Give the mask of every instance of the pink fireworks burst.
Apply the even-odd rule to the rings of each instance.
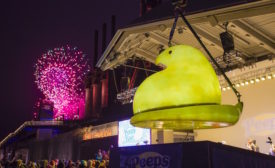
[[[90,68],[88,64],[87,60],[84,54],[76,48],[72,48],[69,46],[65,46],[67,47],[56,48],[47,52],[40,57],[35,65],[35,81],[38,87],[42,92],[46,99],[54,103],[54,117],[56,118],[61,116],[65,119],[72,119],[75,115],[79,114],[79,110],[84,104],[84,94],[83,83],[84,77]]]

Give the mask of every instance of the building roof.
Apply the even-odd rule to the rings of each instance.
[[[116,104],[114,104],[102,110],[102,116],[99,118],[88,118],[84,120],[71,120],[57,121],[53,120],[45,121],[27,121],[18,127],[15,131],[11,133],[7,136],[1,141],[0,142],[0,149],[5,146],[10,144],[14,142],[20,142],[25,140],[29,140],[32,138],[36,138],[36,134],[38,129],[43,129],[45,128],[55,130],[53,129],[58,129],[58,134],[61,134],[79,128],[83,128],[93,126],[101,125],[106,123],[110,123],[115,121],[119,121],[123,120],[128,119],[133,115],[132,109],[132,105],[128,104],[123,106]],[[119,113],[115,112],[119,111]]]
[[[194,28],[208,49],[222,67],[224,68],[229,65],[223,61],[222,57],[224,52],[219,35],[225,31],[224,23],[228,22],[228,32],[233,35],[237,54],[233,54],[230,59],[232,68],[228,75],[237,80],[243,80],[249,76],[247,71],[242,70],[245,68],[250,70],[251,66],[257,72],[261,71],[261,76],[263,73],[275,73],[275,67],[274,63],[269,61],[274,59],[275,51],[275,1],[269,0],[256,1],[252,0],[245,0],[205,1],[194,0],[189,1],[184,11],[185,16]],[[111,41],[97,64],[102,70],[112,69],[127,64],[127,60],[131,59],[135,57],[154,63],[156,58],[161,48],[167,48],[169,34],[174,20],[174,16],[173,8],[169,1],[155,8],[143,17],[137,19],[126,27],[117,30],[116,34]],[[171,44],[185,44],[193,46],[205,53],[190,31],[183,22],[179,18],[173,39]],[[265,61],[261,64],[260,69],[257,66],[259,61]],[[241,78],[235,74],[242,75]]]
[[[49,128],[62,127],[64,126],[64,122],[62,121],[26,121],[13,132],[11,133],[1,141],[0,142],[0,147],[2,147],[3,146],[14,138],[23,133],[24,135],[24,132],[30,132],[26,130],[29,130],[31,128]],[[32,130],[31,133],[25,133],[24,137],[30,136],[29,135],[34,133]]]

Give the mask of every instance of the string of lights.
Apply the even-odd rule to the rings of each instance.
[[[136,91],[137,87],[134,88],[126,90],[123,92],[118,93],[117,96],[117,100],[121,102],[123,104],[125,104],[132,103],[133,99],[134,96]]]
[[[258,68],[258,69],[254,67],[248,72],[244,72],[238,75],[232,76],[230,76],[230,78],[234,86],[238,88],[238,87],[242,87],[254,84],[267,80],[275,79],[275,63],[273,64],[272,62],[272,65],[262,68]],[[132,103],[134,95],[137,89],[137,87],[135,88],[129,89],[124,91],[117,94],[117,100],[123,104],[125,104]],[[221,76],[219,76],[219,79],[222,91],[226,91],[231,89],[224,80],[225,79]],[[266,64],[266,62],[263,62],[263,64]]]
[[[243,87],[249,85],[258,83],[262,81],[274,79],[275,77],[275,65],[271,66],[270,66],[252,71],[247,72],[237,76],[231,77],[231,79],[235,87]],[[221,79],[220,78],[221,84],[221,89],[224,91],[230,90],[231,88],[225,84],[225,82]]]

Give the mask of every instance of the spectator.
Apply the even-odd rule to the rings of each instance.
[[[92,162],[92,168],[95,168],[98,161],[94,160]]]
[[[109,160],[109,156],[107,152],[103,150],[102,153],[102,159],[105,160]]]
[[[55,159],[54,162],[55,160],[55,165],[57,166],[59,162],[59,159]]]
[[[26,168],[27,167],[23,162],[21,159],[18,159],[16,162],[16,168]]]
[[[77,160],[76,165],[77,168],[80,167],[81,163],[79,160]]]
[[[106,168],[106,161],[104,160],[99,164],[98,168]]]
[[[51,164],[48,164],[48,168],[56,168],[56,164],[55,160],[53,160],[49,163]]]
[[[41,168],[48,168],[48,161],[47,160],[43,160],[41,164]]]
[[[36,168],[36,164],[34,162],[30,161],[29,162],[27,167],[30,168]]]
[[[70,159],[66,167],[67,168],[73,168],[74,167],[72,159],[71,161]]]
[[[80,168],[87,168],[87,162],[85,160],[81,160]]]
[[[59,161],[57,167],[58,168],[65,168],[65,165],[63,161]]]
[[[108,157],[110,157],[110,152],[114,147],[115,146],[111,145],[110,146],[107,153],[108,153]],[[109,160],[109,159],[108,158],[108,160]]]
[[[93,168],[93,161],[92,160],[88,160],[87,167],[89,168]]]
[[[96,155],[96,160],[101,161],[102,161],[102,156],[103,158],[101,149],[99,149],[97,154]]]

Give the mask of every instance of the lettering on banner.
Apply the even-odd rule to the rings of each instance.
[[[83,140],[87,140],[92,139],[108,137],[112,136],[116,136],[118,133],[118,126],[116,125],[112,126],[109,127],[105,126],[93,127],[87,131],[83,134]]]
[[[121,155],[120,158],[120,167],[127,168],[169,168],[170,166],[170,162],[171,160],[169,156],[165,155],[161,155],[160,153],[154,152],[145,152],[139,155],[130,156],[130,157],[126,155]]]

